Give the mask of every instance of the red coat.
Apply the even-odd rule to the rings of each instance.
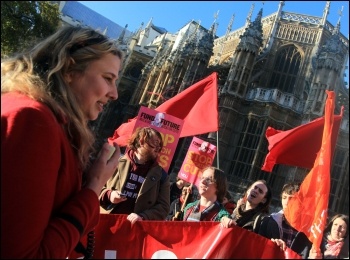
[[[66,258],[77,244],[81,236],[92,230],[97,225],[99,217],[99,203],[97,195],[91,189],[81,189],[82,175],[77,159],[63,130],[63,122],[59,122],[48,107],[25,96],[13,93],[9,94],[2,94],[1,99],[1,249],[1,258],[9,259],[14,258]],[[61,217],[63,215],[68,215],[83,227],[82,235],[73,224]]]

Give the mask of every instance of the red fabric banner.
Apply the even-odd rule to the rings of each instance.
[[[313,167],[302,183],[300,189],[289,202],[285,212],[285,216],[290,224],[296,229],[305,233],[313,244],[315,248],[319,248],[322,240],[323,231],[326,224],[327,218],[328,200],[329,198],[330,186],[331,155],[333,150],[332,129],[333,128],[335,99],[335,95],[333,91],[326,91],[328,95],[325,110],[325,121],[321,147]]]
[[[198,259],[220,258],[230,259],[234,258],[239,259],[245,258],[258,259],[266,258],[267,259],[283,259],[287,256],[291,259],[301,259],[296,253],[289,249],[285,252],[268,239],[239,227],[227,228],[222,228],[219,222],[194,222],[172,221],[140,221],[131,226],[130,222],[126,220],[127,215],[105,214],[101,214],[99,224],[95,230],[95,242],[94,259],[128,259],[132,258],[143,259],[159,258],[166,259],[183,259],[187,258]],[[68,257],[72,260],[83,256],[81,254],[73,253]],[[86,240],[82,243],[86,246]]]
[[[180,93],[165,102],[155,109],[156,111],[165,113],[184,120],[184,124],[181,132],[180,137],[185,137],[218,131],[218,118],[217,73],[215,72],[202,80],[189,87]],[[134,118],[123,124],[119,128],[115,130],[114,135],[107,140],[110,142],[115,142],[121,146],[126,146],[127,140],[131,135],[135,125],[136,118]]]
[[[266,131],[266,137],[269,144],[268,148],[269,152],[261,169],[271,173],[275,164],[282,164],[301,167],[311,169],[315,161],[317,153],[321,146],[324,125],[325,121],[324,117],[321,117],[308,123],[286,131],[277,130],[269,126]],[[332,155],[335,148],[337,138],[343,113],[343,107],[341,113],[342,114],[334,116],[334,124],[331,139],[331,145]]]

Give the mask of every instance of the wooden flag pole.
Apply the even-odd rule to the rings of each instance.
[[[178,210],[175,215],[172,219],[174,222],[174,220],[178,220],[178,218],[181,212],[183,212],[185,207],[187,203],[188,198],[190,193],[190,190],[192,190],[192,184],[193,186],[192,182],[189,187],[190,189],[187,193],[183,203],[179,212]]]

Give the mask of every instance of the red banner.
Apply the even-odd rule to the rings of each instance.
[[[95,247],[93,259],[119,259],[134,258],[143,259],[160,258],[167,259],[176,258],[181,259],[190,258],[194,259],[223,258],[230,259],[235,258],[240,259],[245,258],[260,259],[264,258],[271,259],[283,259],[287,256],[291,259],[300,258],[296,253],[290,250],[284,252],[270,240],[239,227],[227,228],[223,228],[219,222],[209,222],[205,221],[201,222],[165,221],[140,221],[131,226],[130,222],[125,219],[127,215],[105,214],[101,214],[99,224],[95,230]],[[82,257],[82,254],[72,253],[69,258],[74,259]],[[86,246],[86,239],[82,243]]]

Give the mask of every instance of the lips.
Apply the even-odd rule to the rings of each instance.
[[[100,108],[100,112],[105,108],[105,104],[103,102],[99,102],[99,100],[97,103]]]

